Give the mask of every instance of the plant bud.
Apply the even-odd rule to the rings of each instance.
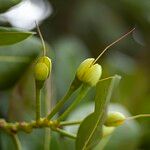
[[[51,71],[51,65],[52,67],[51,62],[51,60],[46,56],[42,56],[44,57],[40,57],[37,62],[34,69],[34,74],[36,81],[45,81],[48,77]]]
[[[39,81],[44,81],[48,78],[49,70],[46,64],[44,63],[37,63],[35,66],[34,71],[34,75],[36,80]]]
[[[82,82],[87,84],[91,86],[95,86],[99,80],[101,76],[102,73],[102,69],[100,65],[98,64],[91,64],[93,63],[95,59],[93,58],[89,58],[85,60],[79,65],[79,66],[77,70],[77,71],[76,75],[78,79]]]
[[[51,59],[49,57],[45,56],[41,57],[38,59],[38,62],[45,63],[49,70],[49,72],[48,77],[51,72],[52,64],[51,63]]]
[[[116,127],[123,124],[125,122],[126,118],[122,113],[118,112],[112,112],[110,113],[109,113],[106,119],[105,124],[106,126],[110,127],[111,126]]]

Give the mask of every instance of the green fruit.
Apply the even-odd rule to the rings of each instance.
[[[89,58],[85,60],[79,65],[79,66],[77,70],[76,77],[82,82],[87,84],[91,86],[95,86],[99,80],[101,76],[102,72],[102,67],[98,64],[93,64],[93,63],[95,59],[93,58]]]
[[[49,74],[48,75],[51,73],[52,63],[51,64],[51,59],[49,57],[45,56],[42,56],[44,57],[40,57],[38,60],[38,63],[43,63],[47,66],[49,70]]]
[[[123,124],[125,122],[126,118],[122,113],[118,112],[113,112],[109,113],[106,119],[105,124],[105,125],[111,127],[109,126],[114,127],[119,126]]]
[[[44,63],[37,63],[35,66],[34,70],[34,74],[35,80],[40,81],[44,81],[48,78],[49,72],[49,70],[46,64]]]

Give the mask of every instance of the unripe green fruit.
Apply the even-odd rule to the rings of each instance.
[[[48,76],[51,72],[52,64],[51,63],[51,59],[49,57],[45,56],[42,56],[44,57],[40,57],[38,60],[38,63],[43,63],[47,66],[49,70],[49,73]]]
[[[102,72],[102,67],[98,64],[93,64],[93,63],[95,59],[93,58],[89,58],[85,60],[79,65],[79,66],[77,70],[77,71],[76,75],[78,79],[82,82],[90,85],[91,86],[95,86],[99,80],[101,76]]]
[[[49,72],[49,70],[46,64],[44,63],[37,63],[35,66],[34,71],[34,75],[36,80],[39,81],[44,81],[48,78]]]
[[[109,113],[106,119],[105,124],[106,126],[111,127],[109,126],[113,127],[116,127],[121,125],[125,122],[126,118],[122,113],[118,112],[113,112]]]

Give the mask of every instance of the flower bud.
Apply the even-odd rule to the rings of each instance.
[[[51,71],[51,60],[46,56],[42,56],[44,57],[40,57],[37,62],[34,69],[34,74],[36,81],[45,81],[48,77]]]
[[[49,72],[48,77],[51,72],[52,64],[51,63],[51,59],[49,57],[45,56],[41,57],[38,59],[38,62],[45,63],[49,70]]]
[[[49,70],[46,64],[44,63],[37,63],[35,66],[34,71],[34,75],[36,80],[39,81],[43,81],[47,79],[48,78]]]
[[[40,89],[42,88],[46,79],[48,78],[51,71],[51,66],[52,68],[51,61],[47,56],[42,56],[44,57],[40,57],[37,62],[34,68],[34,75],[36,83],[36,86]]]
[[[105,124],[105,125],[110,127],[111,126],[115,127],[123,124],[124,123],[126,118],[122,113],[118,112],[112,112],[110,113],[109,113],[106,119]]]
[[[78,79],[82,82],[90,85],[91,86],[95,86],[99,80],[101,76],[102,72],[102,69],[100,65],[98,64],[93,64],[93,63],[95,59],[93,58],[89,58],[85,60],[79,65],[79,66],[77,70],[77,71],[76,75]]]

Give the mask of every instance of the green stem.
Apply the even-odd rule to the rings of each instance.
[[[60,126],[66,126],[77,125],[81,124],[82,121],[62,121],[64,122],[60,122]]]
[[[48,79],[46,83],[45,94],[44,93],[45,98],[44,99],[45,115],[47,115],[49,108],[50,110],[51,104],[51,91],[50,93],[51,89],[51,85],[50,87],[51,83],[50,85],[50,79]],[[50,128],[45,128],[45,132],[44,130],[45,134],[44,139],[44,150],[50,150],[50,145],[51,139],[50,135],[51,137],[51,132]]]
[[[45,132],[44,143],[44,150],[50,150],[50,145],[51,137],[50,139],[51,132],[50,128],[45,128]]]
[[[58,119],[58,121],[64,120],[68,115],[81,101],[85,96],[87,93],[89,89],[89,86],[87,85],[83,85],[78,95],[74,101],[68,108]]]
[[[69,90],[65,96],[59,101],[51,112],[47,117],[49,120],[59,111],[64,104],[69,98],[71,96],[73,92],[72,88],[71,90],[70,88]]]
[[[58,128],[54,130],[65,136],[73,139],[76,139],[76,135],[66,132],[66,131],[59,128]]]
[[[17,135],[16,134],[12,134],[13,139],[16,149],[17,150],[21,150],[22,149],[20,141]]]
[[[74,92],[80,87],[81,83],[75,78],[70,87],[65,96],[58,102],[54,108],[47,117],[49,120],[57,113],[66,102],[70,97],[73,93]]]
[[[41,111],[41,89],[36,86],[36,121],[37,123],[40,119]]]

